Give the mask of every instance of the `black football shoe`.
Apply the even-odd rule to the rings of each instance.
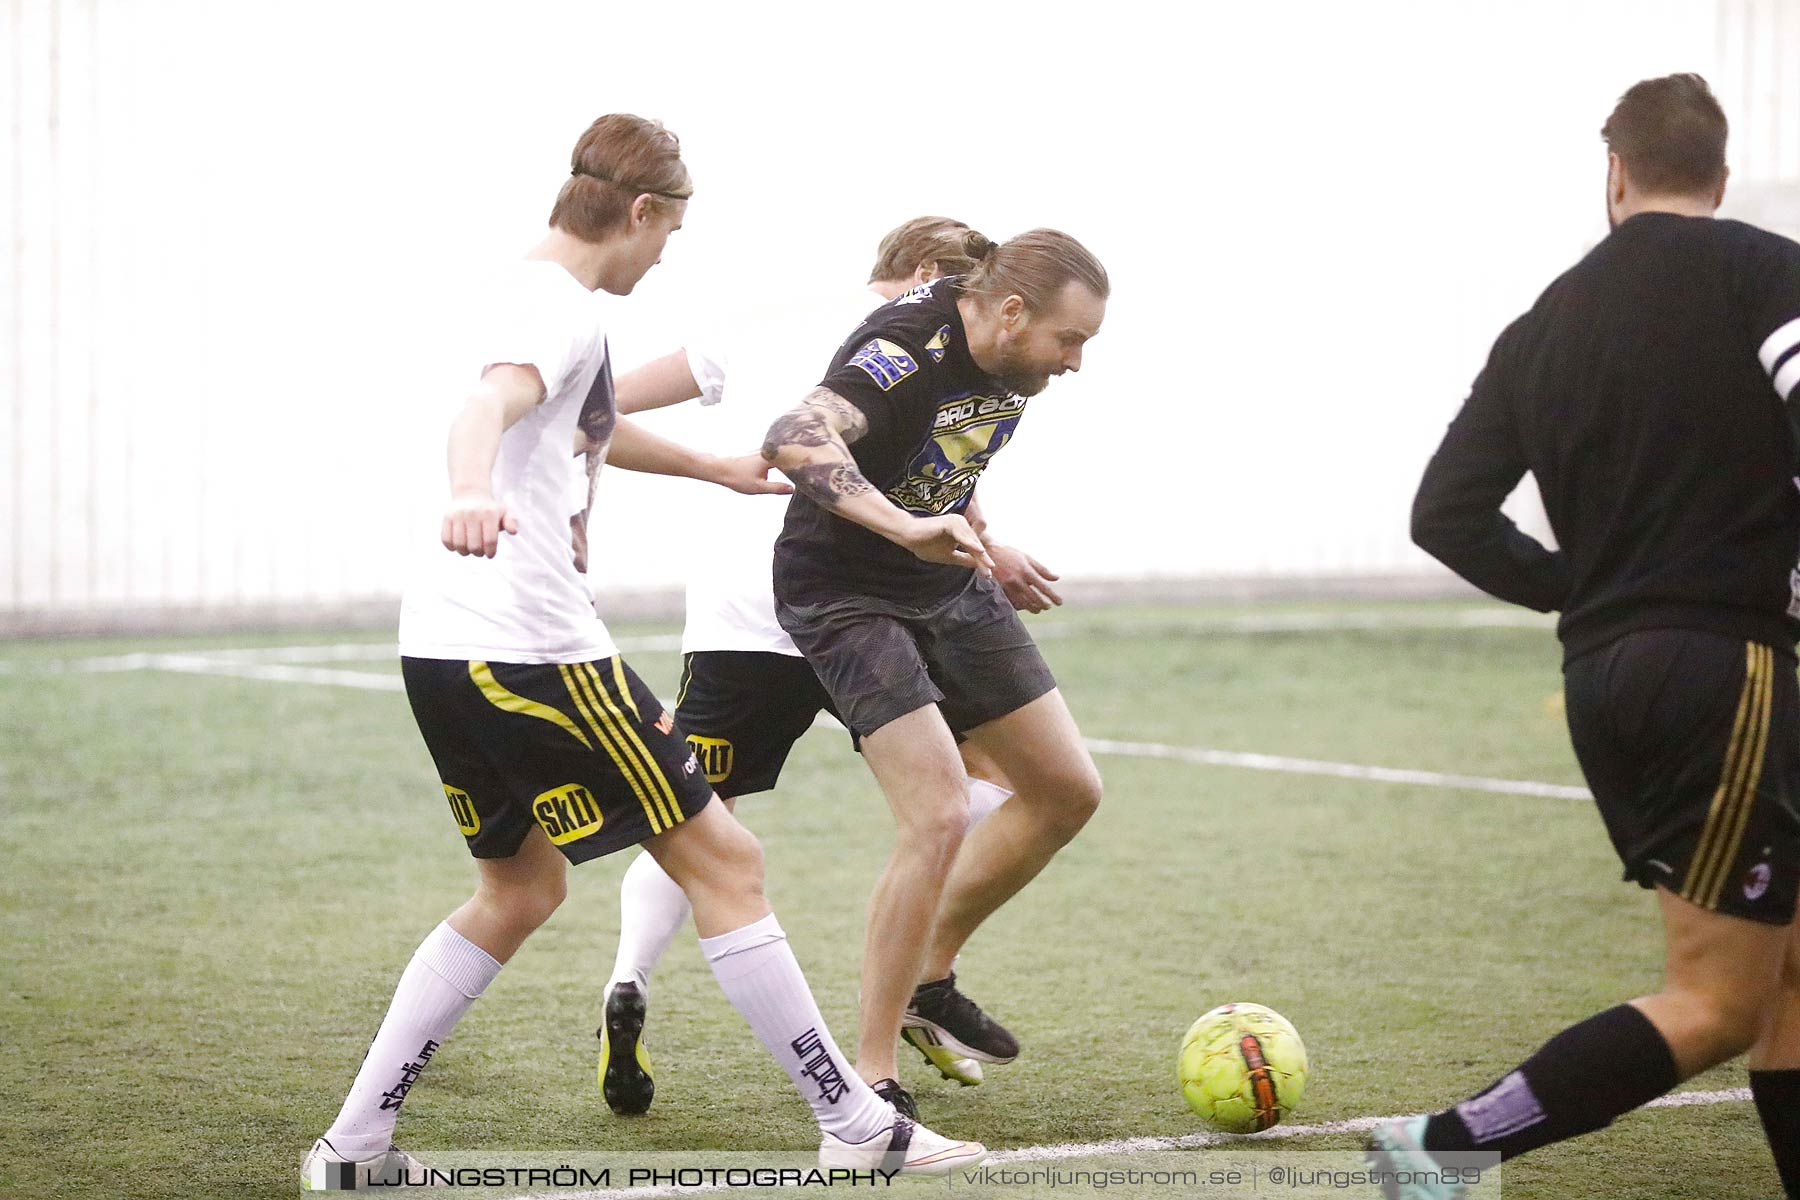
[[[942,1057],[971,1059],[978,1063],[1003,1064],[1013,1062],[1019,1051],[1019,1044],[1010,1032],[982,1011],[974,1001],[958,990],[953,973],[945,979],[918,986],[902,1019],[903,1036],[942,1069],[933,1049]]]
[[[650,1061],[642,1036],[647,1009],[646,997],[638,984],[625,982],[611,988],[605,1001],[604,1024],[596,1031],[600,1041],[597,1075],[602,1094],[612,1111],[621,1115],[640,1115],[650,1108],[655,1089]]]

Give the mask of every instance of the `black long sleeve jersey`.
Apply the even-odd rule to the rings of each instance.
[[[1800,445],[1788,407],[1800,397],[1800,244],[1733,220],[1645,212],[1624,221],[1502,334],[1424,475],[1413,509],[1414,541],[1467,579],[1497,597],[1561,616],[1558,628],[1567,661],[1635,629],[1665,627],[1715,630],[1791,650],[1800,634]],[[1548,551],[1502,516],[1498,508],[1528,469],[1536,478],[1559,550]]]

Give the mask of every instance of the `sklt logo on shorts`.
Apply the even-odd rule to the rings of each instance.
[[[729,740],[689,734],[687,741],[707,781],[714,784],[722,783],[730,777],[734,763],[734,753],[732,744]]]
[[[589,791],[579,784],[568,784],[540,794],[533,803],[533,814],[553,844],[562,845],[591,835],[601,828],[603,818],[600,807]]]
[[[1772,880],[1772,870],[1766,862],[1759,862],[1751,867],[1746,873],[1742,887],[1742,891],[1746,900],[1754,902],[1766,894]]]
[[[480,833],[480,817],[468,793],[445,784],[444,790],[460,832],[466,837],[474,837]]]
[[[669,712],[664,710],[654,724],[655,728],[665,735],[672,734],[674,727],[674,718]]]

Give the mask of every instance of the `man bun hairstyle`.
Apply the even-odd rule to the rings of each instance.
[[[578,140],[571,155],[571,176],[562,186],[550,216],[549,224],[585,241],[600,241],[625,222],[638,195],[650,194],[658,205],[671,205],[692,195],[692,181],[680,157],[680,140],[659,122],[629,114],[609,114],[594,121]]]
[[[935,263],[940,275],[965,275],[996,246],[990,239],[959,221],[942,216],[924,216],[910,219],[882,237],[868,283],[906,281],[922,264]]]
[[[1029,231],[991,248],[973,268],[964,284],[964,292],[987,304],[999,304],[1011,295],[1019,295],[1030,312],[1043,312],[1053,308],[1066,284],[1077,282],[1102,301],[1110,295],[1110,284],[1106,271],[1096,257],[1074,238],[1057,230],[1040,228]]]
[[[1724,112],[1704,79],[1699,74],[1687,73],[1640,81],[1625,92],[1600,131],[1610,150],[1620,157],[1634,186],[1651,195],[1682,195],[1712,192],[1725,177],[1728,124]]]

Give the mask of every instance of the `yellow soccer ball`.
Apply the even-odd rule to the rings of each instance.
[[[1242,1134],[1263,1131],[1281,1122],[1301,1099],[1309,1066],[1305,1046],[1293,1025],[1275,1011],[1255,1003],[1230,1003],[1215,1008],[1198,1018],[1184,1035],[1178,1059],[1178,1075],[1184,1097],[1195,1113],[1219,1131]]]

